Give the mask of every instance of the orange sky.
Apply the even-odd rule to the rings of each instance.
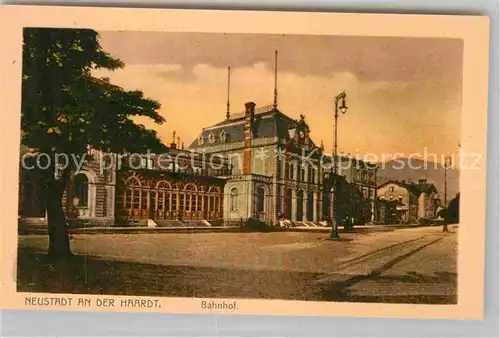
[[[332,151],[332,121],[333,96],[343,90],[347,93],[348,113],[339,118],[339,152],[363,155],[370,154],[398,154],[409,156],[413,153],[429,153],[444,154],[456,152],[460,137],[461,94],[462,88],[462,41],[450,39],[258,35],[148,32],[100,32],[103,49],[126,62],[126,68],[113,72],[98,70],[95,75],[109,77],[113,83],[130,90],[138,89],[162,104],[161,113],[168,121],[160,126],[150,123],[146,125],[157,130],[164,141],[170,143],[173,129],[187,145],[197,137],[202,128],[217,123],[225,118],[227,94],[227,67],[231,65],[231,112],[243,111],[245,101],[255,101],[258,107],[272,103],[274,86],[274,51],[278,49],[278,74],[279,110],[296,119],[303,113],[311,129],[311,136],[318,145],[323,139],[327,151]]]

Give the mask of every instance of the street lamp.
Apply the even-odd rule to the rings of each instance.
[[[443,227],[443,232],[447,232],[448,230],[448,225],[447,223],[448,219],[447,214],[448,216],[447,197],[447,172],[452,163],[450,162],[452,161],[450,156],[445,157],[444,170],[444,201],[445,215],[445,219]]]
[[[332,185],[330,193],[331,193],[330,210],[330,215],[332,222],[332,229],[330,238],[334,240],[339,239],[339,236],[337,224],[335,216],[335,211],[334,207],[336,194],[336,184],[337,186],[336,175],[338,174],[337,165],[337,129],[339,113],[345,114],[348,108],[346,105],[346,94],[344,90],[334,98],[334,132],[333,159],[332,157],[333,162],[331,179]]]

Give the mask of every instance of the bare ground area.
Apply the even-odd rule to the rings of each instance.
[[[443,233],[440,227],[429,227],[381,232],[342,234],[342,241],[330,241],[327,234],[300,232],[155,234],[113,234],[73,235],[71,243],[75,257],[64,262],[52,263],[46,260],[47,235],[20,236],[17,280],[18,292],[35,292],[157,296],[232,298],[258,298],[327,301],[454,304],[457,300],[457,232]]]

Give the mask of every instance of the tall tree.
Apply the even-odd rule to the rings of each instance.
[[[38,152],[48,154],[43,158],[51,163],[42,164],[48,168],[41,171],[41,182],[44,188],[44,196],[47,212],[49,236],[49,255],[56,257],[63,257],[71,254],[68,231],[62,205],[62,196],[75,167],[74,161],[70,161],[70,165],[59,172],[55,165],[56,154],[74,155],[78,159],[85,155],[89,147],[100,150],[112,152],[144,152],[149,149],[154,152],[162,151],[164,147],[153,130],[149,130],[131,119],[136,116],[145,116],[160,124],[165,121],[159,114],[160,103],[144,97],[141,91],[126,91],[121,87],[111,84],[108,78],[97,78],[92,75],[92,71],[99,68],[114,70],[125,67],[121,60],[113,57],[102,49],[97,31],[85,29],[26,28],[24,32],[21,130],[22,128],[22,144]]]

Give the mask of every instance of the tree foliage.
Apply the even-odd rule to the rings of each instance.
[[[138,116],[148,117],[160,124],[165,120],[157,113],[161,103],[144,97],[141,91],[126,91],[121,87],[111,84],[109,79],[92,77],[92,71],[99,68],[114,70],[124,67],[124,63],[105,52],[100,45],[97,32],[85,29],[68,29],[27,28],[24,32],[23,64],[22,144],[46,153],[83,153],[90,147],[101,150],[118,152],[123,151],[134,152],[149,149],[156,151],[164,149],[155,132],[133,122],[132,118]]]
[[[113,57],[102,49],[97,32],[87,29],[27,28],[24,31],[21,126],[23,146],[47,155],[52,160],[50,166],[42,171],[40,182],[44,187],[49,229],[49,252],[56,256],[71,254],[67,229],[61,200],[76,161],[70,161],[71,165],[57,177],[54,162],[56,154],[64,153],[78,158],[85,155],[89,148],[110,152],[145,152],[149,149],[153,152],[160,152],[165,148],[154,131],[134,122],[133,117],[147,117],[160,124],[165,121],[159,114],[160,102],[144,97],[142,91],[126,91],[121,87],[111,84],[108,78],[97,78],[93,76],[93,71],[100,68],[115,70],[125,67],[121,60]]]

